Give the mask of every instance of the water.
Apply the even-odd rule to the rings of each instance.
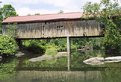
[[[1,82],[120,82],[121,78],[121,69],[117,68],[119,69],[115,68],[117,69],[106,69],[103,71],[73,71],[69,72],[65,71],[18,71],[16,75],[17,76],[15,76],[10,79],[6,80],[2,80]]]
[[[65,71],[63,70],[59,71],[61,70],[57,71],[55,68],[53,71],[40,71],[38,70],[39,68],[30,70],[31,69],[22,70],[24,69],[19,69],[16,73],[16,74],[7,79],[6,78],[1,80],[0,81],[1,82],[120,82],[121,78],[121,63],[115,63],[107,64],[99,66],[94,66],[86,65],[82,63],[82,60],[85,59],[85,55],[86,57],[90,56],[94,56],[99,55],[99,56],[103,54],[104,54],[104,52],[98,51],[94,52],[88,52],[79,54],[77,53],[72,54],[76,56],[73,57],[72,55],[72,61],[71,59],[72,63],[71,68],[72,71]],[[61,66],[62,66],[60,62],[59,64]],[[40,69],[40,70],[42,69],[40,66]],[[77,54],[79,55],[76,55]],[[55,65],[56,67],[56,64]]]

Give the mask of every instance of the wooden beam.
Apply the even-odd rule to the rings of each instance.
[[[70,69],[71,67],[71,60],[70,47],[70,38],[71,37],[67,36],[67,55],[68,53],[67,59],[67,63],[68,71],[72,70]]]

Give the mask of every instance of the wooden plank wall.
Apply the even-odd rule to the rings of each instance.
[[[99,36],[102,30],[99,23],[94,20],[77,20],[71,21],[73,20],[69,21],[70,20],[66,21],[61,21],[51,22],[53,21],[47,22],[41,22],[31,23],[17,24],[16,27],[16,38],[47,38],[60,37],[64,37],[68,36],[72,37],[85,36]],[[7,33],[7,29],[4,29],[5,32],[3,33],[7,34],[6,31]],[[6,27],[9,25],[4,25],[4,27]]]

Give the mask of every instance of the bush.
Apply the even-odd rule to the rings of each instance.
[[[121,54],[120,49],[121,51],[121,40],[120,36],[121,38],[120,32],[117,26],[112,20],[108,20],[107,23],[106,27],[107,26],[105,33],[104,43],[105,49],[107,54],[116,55],[117,55]]]
[[[44,54],[45,53],[45,49],[44,48],[40,46],[35,44],[31,44],[31,45],[27,47],[27,50],[33,52],[31,53],[40,54]]]
[[[16,53],[18,48],[16,41],[12,38],[7,36],[0,35],[0,54],[3,55],[12,55]]]
[[[27,50],[32,52],[34,54],[42,54],[42,56],[45,52],[45,45],[44,41],[38,40],[25,40],[27,41],[23,41],[23,45],[25,46],[25,50],[26,48]]]
[[[52,44],[48,44],[46,48],[46,50],[45,54],[54,56],[55,55],[56,55],[58,51],[58,47],[56,45]]]

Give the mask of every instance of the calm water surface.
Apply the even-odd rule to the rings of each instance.
[[[120,82],[121,78],[121,69],[117,68],[112,68],[114,69],[106,69],[103,71],[74,71],[70,72],[64,71],[18,71],[18,73],[16,74],[17,75],[11,78],[6,80],[2,80],[1,82]]]
[[[71,61],[73,61],[77,60],[77,61],[72,63],[73,68],[74,67],[81,68],[80,72],[79,70],[75,68],[75,71],[69,71],[71,72],[65,71],[37,71],[36,69],[34,70],[21,70],[17,71],[17,73],[13,76],[11,78],[7,79],[0,80],[0,82],[121,82],[121,63],[115,63],[107,65],[101,66],[91,67],[93,66],[84,67],[83,64],[80,64],[81,61],[79,61],[80,59],[81,58],[77,56],[77,58]],[[95,53],[87,53],[81,54],[78,56],[86,55],[90,55],[90,54],[94,55],[96,54],[100,55],[101,54],[105,54],[101,52]]]

